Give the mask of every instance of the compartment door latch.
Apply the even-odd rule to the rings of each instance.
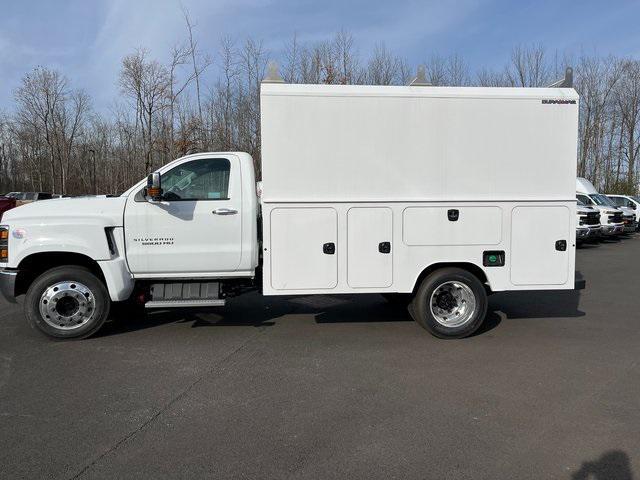
[[[335,244],[336,243],[326,243],[324,244],[323,245],[323,252],[324,254],[331,255],[335,254],[336,249]]]
[[[559,240],[555,242],[555,249],[558,251],[566,251],[567,247],[567,241],[565,240]]]
[[[378,248],[379,252],[383,254],[387,254],[391,253],[391,242],[380,242]]]

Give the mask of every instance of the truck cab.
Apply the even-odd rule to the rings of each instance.
[[[217,306],[227,294],[221,279],[234,279],[229,288],[253,284],[258,264],[258,203],[256,194],[253,161],[248,154],[239,151],[190,155],[176,160],[160,168],[154,175],[164,188],[153,193],[148,179],[140,182],[118,197],[91,197],[56,199],[24,205],[6,213],[0,227],[0,267],[0,290],[11,301],[17,296],[26,294],[26,313],[35,325],[49,335],[63,338],[91,335],[97,324],[91,320],[103,315],[109,301],[120,302],[131,299],[135,288],[147,306]],[[38,300],[33,302],[28,293],[34,289],[34,281]],[[48,286],[43,292],[37,283],[38,279]],[[41,279],[44,272],[51,272],[48,277]]]

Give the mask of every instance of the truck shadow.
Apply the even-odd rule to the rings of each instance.
[[[624,452],[620,450],[613,450],[604,453],[597,460],[585,462],[581,465],[580,469],[572,473],[571,480],[633,480],[633,475],[628,455]]]
[[[498,292],[492,295],[489,300],[489,310],[499,311],[508,319],[565,318],[583,317],[586,313],[579,309],[581,290],[534,290],[532,291],[518,291]],[[584,278],[580,271],[576,271],[576,280],[581,282]]]
[[[280,297],[263,297],[256,292],[229,300],[225,308],[157,310],[146,311],[115,308],[110,320],[96,336],[116,335],[173,323],[180,324],[190,324],[191,328],[214,327],[270,327],[276,325],[278,319],[290,315],[313,315],[316,324],[351,323],[404,322],[412,320],[405,306],[387,302],[382,296],[375,294],[316,295]],[[580,292],[573,291],[526,291],[497,293],[491,296],[486,320],[474,336],[481,335],[498,327],[503,319],[565,318],[585,316],[579,309]]]
[[[564,318],[572,318],[585,316],[585,312],[579,310],[580,293],[577,291],[552,291],[546,292],[524,291],[522,292],[514,292],[496,293],[491,297],[489,306],[490,310],[501,312],[508,319]]]

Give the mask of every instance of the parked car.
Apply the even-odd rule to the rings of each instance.
[[[640,196],[633,196],[617,194],[606,194],[612,201],[616,206],[628,208],[634,211],[636,218],[637,225],[636,226],[636,231],[640,231]]]
[[[593,239],[598,238],[601,234],[600,213],[596,208],[586,205],[578,199],[577,201],[577,217],[576,238],[578,242],[588,239]]]
[[[618,208],[613,203],[608,197],[597,192],[593,184],[584,178],[578,177],[576,180],[576,198],[586,205],[596,208],[600,212],[601,232],[602,236],[607,236],[616,235],[624,233],[624,213]]]
[[[52,193],[42,192],[12,192],[7,195],[16,200],[16,206],[20,206],[26,204],[36,201],[45,200],[53,198]]]
[[[16,200],[13,198],[5,196],[0,196],[0,220],[1,220],[4,213],[5,212],[13,208],[15,208],[16,204]]]

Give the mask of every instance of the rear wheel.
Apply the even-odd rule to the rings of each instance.
[[[25,314],[31,326],[48,336],[59,339],[85,338],[96,332],[106,320],[110,310],[110,301],[107,289],[101,281],[86,268],[78,266],[55,267],[43,273],[32,283],[27,292],[24,305]]]
[[[465,270],[457,268],[446,268],[433,272],[424,279],[410,305],[409,310],[413,318],[424,328],[434,335],[440,338],[461,338],[471,335],[480,327],[486,315],[487,307],[487,296],[484,286],[476,276]]]

